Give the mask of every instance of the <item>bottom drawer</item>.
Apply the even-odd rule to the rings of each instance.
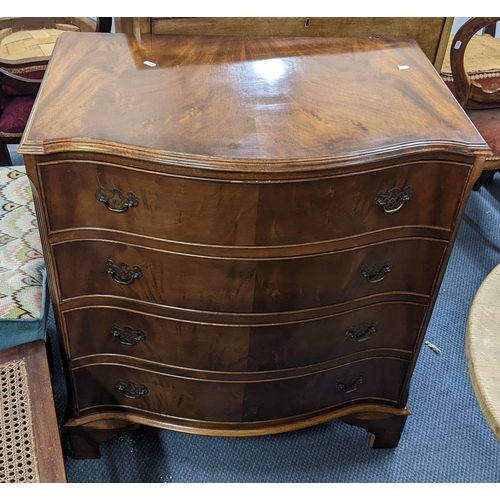
[[[72,372],[77,408],[84,413],[109,410],[124,411],[131,409],[136,413],[151,414],[209,422],[255,422],[286,418],[333,407],[349,401],[374,402],[397,404],[410,362],[396,358],[371,358],[324,371],[302,376],[271,380],[253,381],[233,381],[229,378],[218,380],[193,379],[157,373],[118,364],[101,364],[76,368]]]

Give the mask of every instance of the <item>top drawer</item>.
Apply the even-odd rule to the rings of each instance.
[[[108,164],[80,162],[58,162],[41,165],[40,174],[47,205],[50,231],[79,228],[99,228],[122,231],[179,242],[236,246],[264,246],[289,245],[332,240],[402,226],[423,226],[444,229],[450,229],[468,174],[468,166],[441,162],[415,163],[323,179],[280,182],[238,182],[182,177]]]

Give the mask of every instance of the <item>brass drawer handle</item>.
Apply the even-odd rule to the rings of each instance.
[[[95,197],[98,201],[103,203],[110,211],[117,213],[123,213],[130,207],[138,206],[138,200],[136,196],[132,191],[125,194],[120,190],[115,188],[108,190],[101,186],[96,189]]]
[[[118,264],[114,264],[112,260],[108,259],[106,262],[104,267],[107,273],[112,275],[113,278],[116,283],[124,285],[128,285],[132,283],[136,279],[141,278],[143,275],[142,269],[138,266],[134,266],[130,269],[127,263],[121,262]]]
[[[382,281],[385,277],[387,273],[391,272],[392,268],[392,262],[381,263],[377,262],[372,265],[365,265],[360,269],[360,273],[368,282],[373,284]]]
[[[146,339],[146,335],[143,331],[139,329],[134,331],[131,327],[125,326],[121,328],[117,325],[113,324],[111,328],[111,334],[119,339],[120,343],[124,345],[131,346],[136,345],[137,343]]]
[[[337,385],[340,390],[345,393],[350,393],[356,391],[361,384],[362,386],[363,380],[363,374],[351,377],[347,379],[342,379],[338,381]]]
[[[391,189],[386,194],[384,191],[380,191],[377,195],[375,199],[375,203],[381,207],[387,213],[392,213],[397,211],[401,209],[405,202],[410,200],[412,196],[413,192],[411,186],[407,185],[403,189],[395,188]]]
[[[133,381],[123,382],[122,380],[118,380],[116,386],[118,390],[122,391],[125,396],[132,399],[138,399],[147,394],[148,394],[148,390],[145,385],[141,385],[137,386]]]
[[[365,341],[369,339],[371,335],[377,331],[377,323],[369,323],[365,322],[358,325],[359,326],[352,327],[347,330],[345,335],[356,341],[361,342]]]

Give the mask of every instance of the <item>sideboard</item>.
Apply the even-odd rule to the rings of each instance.
[[[65,428],[71,439],[73,457],[99,457],[100,444],[141,424],[205,435],[250,436],[284,432],[339,418],[370,431],[373,447],[396,447],[410,411],[408,404],[411,377],[471,187],[480,174],[488,148],[416,42],[408,40],[267,37],[181,36],[63,33],[58,41],[20,147],[33,188],[58,332],[68,377],[69,413]]]
[[[454,17],[266,17],[115,17],[115,31],[138,35],[144,34],[195,35],[252,36],[311,37],[330,37],[414,39],[439,72],[442,66],[453,24]]]

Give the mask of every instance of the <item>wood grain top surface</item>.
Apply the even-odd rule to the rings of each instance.
[[[410,40],[196,36],[63,33],[58,40],[35,107],[20,147],[23,154],[89,149],[132,156],[148,155],[160,160],[196,161],[201,158],[246,165],[278,163],[297,164],[321,160],[333,162],[368,155],[390,156],[402,151],[435,148],[459,152],[488,151],[487,145],[468,119],[417,44]]]
[[[467,325],[466,346],[467,361],[472,384],[480,407],[488,424],[500,443],[500,309],[499,305],[500,287],[500,264],[493,269],[480,286],[471,306]]]

